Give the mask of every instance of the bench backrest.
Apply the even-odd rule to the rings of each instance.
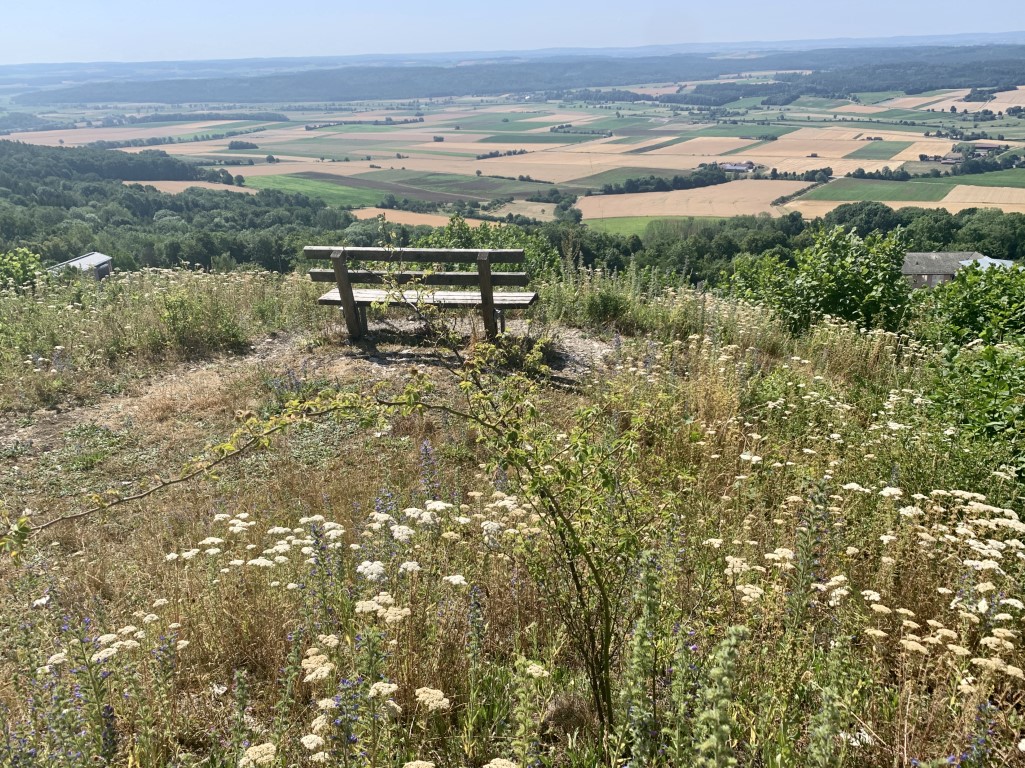
[[[348,269],[349,263],[374,262],[424,264],[472,264],[478,267],[483,257],[488,264],[524,264],[525,256],[523,249],[453,249],[397,248],[308,246],[303,249],[306,258],[314,260],[329,260],[336,256],[346,263],[346,271],[349,282],[355,284],[404,284],[418,280],[422,285],[476,287],[480,285],[478,271],[378,271],[367,269]],[[523,287],[529,285],[526,272],[492,272],[491,283],[494,287]],[[332,269],[309,269],[309,275],[314,282],[336,282],[336,271]]]

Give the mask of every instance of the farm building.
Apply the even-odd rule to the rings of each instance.
[[[750,172],[756,165],[751,161],[746,161],[744,162],[729,162],[719,163],[719,166],[722,171],[731,172]]]
[[[1009,268],[1014,264],[1010,261],[990,258],[977,252],[910,252],[905,255],[902,272],[910,281],[913,288],[932,287],[952,279],[958,270],[973,263],[985,268],[992,268],[996,267]]]
[[[91,273],[95,279],[100,280],[111,275],[113,258],[98,252],[89,253],[54,266],[48,270],[53,274],[58,274],[68,269],[76,269],[86,273]]]

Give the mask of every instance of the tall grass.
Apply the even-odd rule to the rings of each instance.
[[[148,270],[118,274],[106,280],[42,278],[30,289],[0,292],[0,409],[26,409],[59,403],[68,397],[85,398],[96,391],[123,385],[125,380],[165,363],[205,357],[213,354],[247,351],[251,342],[264,333],[288,330],[311,330],[324,324],[325,312],[316,306],[316,287],[299,276],[252,271],[217,273],[183,270]]]
[[[923,390],[928,353],[895,336],[828,322],[795,340],[757,309],[626,276],[579,272],[564,284],[545,285],[541,310],[550,322],[597,323],[638,335],[617,340],[608,361],[570,392],[502,365],[501,353],[480,345],[452,374],[392,369],[367,382],[363,367],[337,382],[264,374],[285,384],[252,391],[254,415],[272,415],[294,399],[329,403],[335,391],[364,390],[383,423],[308,420],[261,452],[213,477],[32,540],[19,562],[0,560],[0,763],[22,766],[136,765],[565,766],[772,766],[1019,765],[1025,760],[1022,707],[1025,558],[1020,486],[1005,469],[1005,449],[942,421]],[[6,480],[12,502],[50,515],[70,504],[50,465],[21,460],[17,480]],[[64,440],[105,440],[108,452],[146,445],[137,466],[159,463],[169,436],[153,432],[113,439],[79,429]],[[125,470],[99,460],[81,465],[75,481],[118,482]],[[625,298],[613,321],[600,310],[603,295]],[[314,367],[348,353],[323,349],[308,353]],[[206,415],[211,440],[234,426]]]

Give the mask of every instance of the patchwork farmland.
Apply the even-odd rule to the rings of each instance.
[[[991,174],[951,175],[951,165],[940,163],[959,143],[950,137],[977,119],[980,103],[966,101],[967,88],[908,95],[897,92],[858,94],[857,101],[802,97],[786,107],[763,106],[758,99],[740,99],[716,112],[647,101],[596,103],[567,99],[527,103],[522,98],[448,99],[440,102],[351,104],[327,109],[280,109],[287,121],[183,119],[99,127],[96,113],[82,116],[80,128],[14,133],[7,138],[36,144],[75,146],[111,141],[133,153],[153,148],[243,177],[245,186],[232,191],[278,190],[303,193],[343,208],[372,208],[392,198],[408,211],[443,217],[456,210],[472,217],[483,208],[492,215],[550,219],[561,195],[575,196],[584,221],[679,216],[722,216],[799,211],[806,216],[820,215],[844,203],[867,200],[961,210],[967,207],[996,207],[1006,211],[1022,211],[1021,187],[1025,186],[1025,168]],[[603,187],[636,183],[637,179],[687,177],[712,163],[726,169],[731,181],[709,189],[679,189],[605,196]],[[1025,152],[1025,119],[1002,115],[986,125],[1006,153]],[[1008,109],[1025,104],[1025,89],[995,93],[990,105]],[[634,93],[656,97],[693,84],[633,86]],[[888,180],[844,177],[899,172],[903,169],[919,178]],[[161,181],[165,191],[181,191],[187,184]],[[751,78],[764,82],[772,73]]]

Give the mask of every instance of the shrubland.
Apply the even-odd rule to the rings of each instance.
[[[463,325],[422,336],[385,314],[374,342],[340,345],[337,319],[298,277],[259,273],[142,272],[99,284],[47,280],[7,291],[0,306],[8,413],[27,437],[2,444],[7,557],[0,561],[0,759],[16,766],[140,765],[553,766],[773,766],[1016,765],[1025,761],[1021,636],[1025,611],[1020,443],[981,420],[991,393],[1015,359],[1013,313],[1001,321],[976,282],[1003,279],[1016,292],[1020,273],[969,275],[928,296],[897,295],[891,259],[897,240],[826,231],[793,265],[775,260],[773,269],[807,270],[803,291],[787,294],[762,275],[743,297],[698,292],[671,275],[635,266],[617,273],[577,266],[524,235],[455,224],[430,242],[477,247],[486,241],[532,248],[540,301],[524,325],[490,345]],[[830,265],[872,265],[846,302],[831,297]],[[51,420],[45,449],[32,443],[46,416],[32,407],[86,403]],[[101,398],[88,386],[130,376],[128,395]],[[70,354],[65,372],[52,362],[55,345]],[[45,388],[53,376],[82,385]],[[1012,409],[1020,382],[1002,392]]]

